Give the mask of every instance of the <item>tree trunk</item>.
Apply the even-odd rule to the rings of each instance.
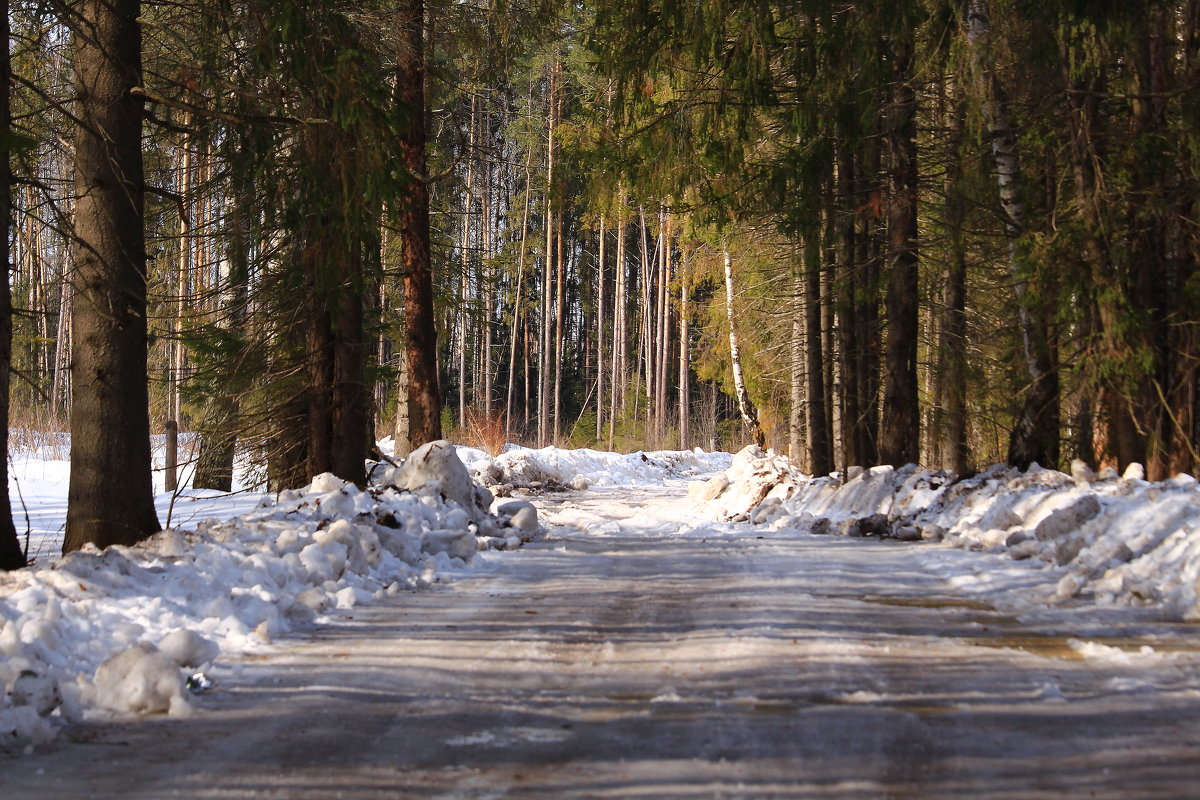
[[[396,95],[405,123],[400,146],[410,181],[408,196],[400,204],[400,226],[404,295],[405,354],[408,368],[410,429],[409,444],[412,449],[441,438],[441,409],[437,370],[437,334],[433,303],[433,285],[430,257],[429,199],[426,170],[424,19],[424,0],[400,0],[398,11],[400,42],[397,57]]]
[[[598,443],[603,435],[605,397],[604,384],[605,367],[604,352],[606,341],[604,334],[604,324],[606,319],[605,292],[605,257],[607,229],[605,215],[601,213],[599,224],[599,232],[597,250],[597,276],[596,341],[596,411],[595,438]]]
[[[821,288],[823,272],[819,232],[808,233],[804,245],[805,273],[805,320],[807,348],[808,406],[808,440],[810,444],[810,467],[812,474],[819,476],[828,474],[833,468],[833,458],[829,433],[828,398],[828,384],[826,380],[826,365],[829,360],[822,333],[825,314]]]
[[[968,40],[995,163],[1000,204],[1005,216],[1004,223],[1010,268],[1014,281],[1020,331],[1028,380],[1016,422],[1010,436],[1007,462],[1023,469],[1035,462],[1049,466],[1057,465],[1059,409],[1058,379],[1048,323],[1029,287],[1030,269],[1022,252],[1021,238],[1025,230],[1026,210],[1020,191],[1022,172],[1016,127],[1009,114],[1004,93],[995,74],[991,47],[990,16],[987,0],[970,0],[968,14]]]
[[[173,315],[170,340],[170,354],[168,374],[168,419],[181,422],[180,384],[183,377],[186,359],[186,351],[182,338],[188,292],[188,280],[192,267],[192,239],[193,235],[192,214],[192,150],[191,135],[183,136],[181,164],[178,185],[180,201],[179,244]],[[184,116],[184,128],[191,127],[191,114]]]
[[[680,310],[680,349],[678,386],[679,396],[680,442],[681,449],[686,450],[691,447],[690,412],[690,339],[689,324],[690,262],[691,250],[684,245],[683,249],[681,267]]]
[[[472,91],[468,143],[466,155],[467,171],[460,243],[460,267],[457,323],[458,425],[465,430],[467,426],[467,385],[469,381],[467,366],[468,337],[471,259],[471,224],[473,209],[477,115],[477,95]]]
[[[11,119],[9,88],[11,84],[11,63],[7,43],[9,39],[8,2],[3,2],[0,8],[4,18],[0,21],[0,38],[6,45],[0,55],[0,265],[3,273],[0,277],[0,462],[0,485],[5,489],[0,494],[0,570],[14,570],[25,566],[26,559],[15,530],[9,494],[8,447],[9,402],[12,353],[12,301],[9,277],[9,229],[11,213],[11,193],[12,181],[10,143]]]
[[[866,305],[866,290],[860,273],[866,272],[860,258],[858,219],[862,212],[856,208],[856,159],[847,142],[839,142],[836,175],[837,195],[848,207],[831,213],[836,220],[837,246],[838,337],[840,346],[842,467],[873,464],[866,454],[867,444],[864,440],[864,422],[869,412],[864,403],[865,392],[860,385],[863,371],[862,366],[868,343],[862,335],[863,326],[859,319],[860,310]]]
[[[552,443],[557,444],[562,436],[562,421],[561,416],[563,365],[565,358],[564,347],[565,343],[564,336],[566,320],[566,304],[565,281],[568,264],[564,257],[563,212],[560,206],[556,219],[556,247],[555,316],[553,359],[553,438]]]
[[[811,460],[804,458],[806,439],[804,433],[805,369],[804,350],[804,284],[803,273],[798,263],[793,278],[792,317],[790,359],[790,387],[789,432],[788,452],[790,460],[797,465],[802,465]]]
[[[75,173],[75,295],[73,328],[76,339],[72,376],[72,466],[63,552],[74,551],[90,541],[102,548],[112,544],[132,544],[159,530],[152,485],[147,376],[146,257],[145,249],[141,133],[143,102],[130,91],[141,84],[141,39],[138,0],[84,0],[76,34],[77,131]]]
[[[1196,277],[1200,259],[1200,233],[1197,228],[1197,206],[1195,193],[1187,188],[1195,186],[1198,178],[1195,165],[1197,125],[1194,121],[1190,127],[1192,136],[1182,141],[1179,162],[1181,169],[1179,188],[1173,194],[1175,217],[1181,227],[1178,237],[1178,274],[1175,284],[1181,288],[1175,299],[1175,317],[1172,321],[1172,353],[1167,387],[1168,413],[1174,431],[1170,441],[1170,472],[1195,474],[1200,468],[1200,353],[1200,299]],[[1179,36],[1180,49],[1183,55],[1178,85],[1196,86],[1200,79],[1200,0],[1188,0]]]
[[[557,55],[551,68],[548,93],[547,166],[545,209],[545,249],[543,261],[542,285],[541,344],[539,358],[539,394],[538,441],[542,448],[552,443],[553,435],[551,431],[552,381],[553,368],[551,350],[553,344],[551,319],[552,307],[553,249],[554,187],[555,125],[555,102],[557,71]]]
[[[670,256],[672,231],[670,213],[664,208],[660,213],[660,238],[659,305],[657,331],[657,366],[655,404],[656,436],[655,447],[662,447],[668,423],[668,400],[670,333],[670,314],[669,289],[671,266]]]
[[[739,344],[735,323],[734,301],[735,297],[731,256],[726,248],[723,253],[726,294],[726,312],[729,329],[729,338],[730,354],[735,390],[739,412],[746,427],[758,447],[765,447],[766,441],[757,415],[757,411],[748,394],[741,365]]]
[[[610,450],[614,449],[617,423],[624,409],[624,393],[626,381],[626,318],[628,299],[625,258],[626,258],[625,240],[626,236],[624,200],[623,190],[618,189],[618,215],[616,253],[614,268],[615,285],[614,292],[614,316],[612,362],[612,370],[610,384],[611,397],[609,418],[610,422],[608,445]]]
[[[893,86],[892,115],[888,140],[891,160],[888,212],[890,253],[889,283],[886,297],[888,330],[885,361],[883,413],[880,446],[880,461],[898,466],[919,461],[920,431],[917,361],[918,329],[918,232],[917,221],[918,171],[916,145],[916,96],[911,81],[912,44],[903,39],[893,43]]]
[[[945,182],[948,237],[948,255],[943,271],[943,300],[938,329],[937,356],[938,361],[936,403],[940,424],[935,425],[942,467],[961,475],[968,471],[966,391],[966,284],[967,258],[964,228],[968,202],[962,187],[962,157],[959,153],[966,109],[957,101],[951,122],[951,145],[953,150]]]

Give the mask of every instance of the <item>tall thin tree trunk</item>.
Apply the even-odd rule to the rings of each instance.
[[[671,268],[672,227],[669,211],[665,208],[659,213],[662,219],[660,240],[661,244],[659,283],[659,318],[657,336],[658,353],[657,358],[656,395],[656,447],[661,446],[666,433],[668,412],[669,355],[670,347],[670,315],[669,288]]]
[[[148,405],[146,275],[141,134],[144,102],[130,90],[141,85],[141,38],[138,0],[84,0],[75,37],[76,51],[77,130],[75,173],[75,293],[73,327],[76,338],[72,380],[72,454],[64,553],[92,542],[99,546],[134,543],[159,530],[153,495]]]
[[[168,419],[179,422],[181,418],[180,385],[183,375],[186,353],[182,338],[185,313],[188,295],[188,278],[192,268],[192,150],[191,135],[184,134],[178,188],[180,200],[179,227],[179,249],[175,287],[174,309],[171,322],[170,351],[168,374]],[[190,127],[191,114],[184,116],[184,128]]]
[[[731,362],[736,396],[740,415],[755,443],[760,447],[765,447],[765,437],[758,419],[757,410],[753,404],[746,388],[740,357],[740,351],[735,322],[734,300],[735,296],[731,255],[726,247],[723,254],[726,295],[726,312],[729,329],[729,341]]]
[[[884,398],[879,460],[898,466],[919,460],[920,436],[917,361],[918,331],[918,170],[916,146],[916,95],[911,82],[912,43],[905,37],[893,43],[893,102],[889,139],[891,162],[888,213],[890,252],[889,281],[886,300],[888,325],[884,379]]]
[[[551,350],[552,346],[551,328],[554,227],[554,168],[556,120],[555,115],[555,104],[557,73],[557,54],[550,72],[548,99],[547,154],[547,186],[545,202],[545,250],[543,262],[542,288],[541,341],[539,357],[539,395],[538,438],[539,446],[544,447],[551,443],[551,394],[552,384],[551,377],[553,369]]]
[[[610,450],[614,449],[617,423],[624,410],[624,392],[626,380],[626,311],[628,306],[625,254],[625,240],[626,234],[623,190],[618,189],[618,215],[616,253],[614,268],[615,283],[614,294],[615,323],[613,329],[612,371],[610,383],[611,398],[609,419],[610,423],[608,446]]]
[[[1049,332],[1043,317],[1035,307],[1036,299],[1030,291],[1028,268],[1023,262],[1021,240],[1025,227],[1026,210],[1020,191],[1022,170],[1018,145],[1018,135],[994,69],[991,41],[990,14],[987,0],[969,0],[968,35],[977,80],[981,82],[980,94],[991,140],[1001,206],[1004,212],[1010,270],[1013,274],[1025,363],[1029,380],[1010,439],[1007,459],[1010,464],[1024,468],[1035,462],[1052,466],[1058,461],[1058,422],[1059,418],[1058,377],[1054,362]]]
[[[436,342],[437,334],[433,305],[433,284],[430,263],[429,199],[426,170],[424,18],[424,0],[400,0],[397,10],[400,45],[398,50],[396,88],[397,100],[406,121],[400,145],[410,182],[408,196],[401,202],[400,225],[405,302],[404,315],[406,355],[408,370],[410,426],[409,443],[413,449],[441,437],[441,408],[438,387]]]
[[[460,244],[460,282],[457,320],[458,412],[459,425],[465,429],[467,423],[466,415],[468,374],[467,370],[469,285],[471,268],[471,223],[473,208],[477,110],[477,95],[472,91],[468,147],[466,156],[467,172]]]
[[[822,256],[819,232],[813,231],[806,236],[804,244],[805,276],[805,317],[807,352],[808,401],[808,437],[811,456],[810,467],[813,475],[826,475],[833,470],[833,456],[829,432],[828,397],[830,384],[826,382],[826,365],[830,360],[823,333],[827,304],[822,303]]]
[[[8,449],[8,435],[11,363],[12,359],[12,299],[9,278],[9,237],[12,179],[10,146],[11,120],[9,89],[11,85],[11,64],[8,46],[9,38],[8,1],[0,4],[3,18],[0,22],[0,40],[6,44],[0,55],[0,268],[4,274],[0,276],[0,463],[0,485],[5,488],[0,494],[0,570],[14,570],[25,566],[26,559],[15,530],[9,496]]]
[[[605,248],[607,235],[605,214],[601,213],[599,227],[597,272],[596,351],[596,415],[595,438],[598,443],[603,435],[605,398],[604,383],[605,368],[604,351],[606,340],[604,333],[604,323],[606,319],[605,292]]]
[[[938,388],[936,405],[940,415],[940,424],[934,426],[938,440],[942,467],[961,475],[968,471],[966,388],[966,288],[967,258],[964,228],[968,201],[963,193],[961,156],[958,152],[963,131],[965,108],[961,102],[956,102],[951,121],[951,141],[954,149],[945,182],[947,224],[949,241],[947,257],[943,272],[943,302],[938,328],[937,357],[938,362],[937,377]]]
[[[803,274],[797,263],[793,277],[792,316],[790,352],[790,393],[788,456],[793,463],[799,465],[805,463],[804,450],[806,439],[804,432],[805,371],[804,346],[804,336],[805,322],[803,302],[804,290]]]
[[[691,250],[684,244],[682,253],[680,291],[680,348],[678,388],[679,392],[680,448],[686,450],[691,447],[690,413],[690,341],[689,324],[690,262]]]
[[[505,427],[507,436],[511,437],[515,376],[519,327],[523,314],[523,287],[532,196],[531,175],[533,149],[528,148],[524,176],[525,191],[517,269],[517,282],[513,304],[512,321],[510,332],[510,352],[505,414]],[[527,390],[524,404],[527,426],[528,420],[528,392]],[[528,386],[528,361],[526,352],[524,376]],[[529,107],[532,108],[532,81],[530,85]]]
[[[643,207],[639,206],[640,239],[641,245],[639,281],[641,292],[639,327],[638,367],[635,371],[634,406],[634,417],[639,417],[639,405],[642,398],[642,388],[644,379],[646,406],[646,423],[650,422],[650,408],[652,397],[652,367],[654,351],[652,346],[653,336],[654,305],[653,298],[653,276],[649,249],[647,225]]]
[[[564,340],[566,307],[565,280],[568,269],[568,260],[564,258],[563,211],[559,207],[556,224],[557,270],[555,285],[555,305],[553,389],[553,440],[557,444],[562,434],[561,408],[564,353]]]

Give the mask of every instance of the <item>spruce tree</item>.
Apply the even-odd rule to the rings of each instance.
[[[83,0],[74,12],[76,82],[75,251],[73,326],[76,342],[72,371],[71,468],[64,553],[91,542],[100,547],[134,543],[159,530],[152,488],[147,376],[146,256],[144,226],[142,134],[143,100],[132,90],[142,85],[139,0]]]

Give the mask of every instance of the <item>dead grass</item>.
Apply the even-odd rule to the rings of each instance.
[[[500,454],[508,438],[504,420],[505,415],[502,410],[493,410],[490,415],[478,409],[468,409],[467,414],[467,422],[464,438],[466,444],[483,449],[494,457]]]
[[[68,460],[70,453],[69,423],[65,416],[53,417],[44,409],[14,408],[10,410],[9,425],[9,454],[38,454],[44,458],[55,460]]]

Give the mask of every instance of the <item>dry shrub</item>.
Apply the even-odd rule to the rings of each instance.
[[[467,444],[484,450],[494,457],[501,453],[507,439],[503,411],[494,410],[489,414],[477,409],[468,409],[467,414],[467,422],[465,434],[465,439]]]

